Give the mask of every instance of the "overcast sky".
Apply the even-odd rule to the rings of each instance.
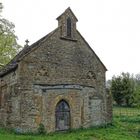
[[[62,13],[70,6],[72,10],[78,19],[77,28],[99,57],[108,69],[107,75],[107,79],[109,79],[114,75],[118,75],[122,72],[128,72],[136,74],[140,72],[140,10],[140,0],[0,0],[4,6],[3,12],[3,16],[15,24],[15,28],[16,34],[19,38],[18,42],[23,46],[26,39],[29,39],[30,43],[31,44],[35,42],[53,30],[57,27],[57,23],[56,18]]]

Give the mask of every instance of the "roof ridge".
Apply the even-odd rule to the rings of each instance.
[[[75,18],[77,22],[79,20],[77,18],[69,6],[63,13],[56,18],[57,20],[62,16],[69,10]]]

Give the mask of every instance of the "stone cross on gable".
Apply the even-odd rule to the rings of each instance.
[[[25,41],[27,46],[29,42],[29,41],[27,38]]]
[[[29,44],[29,40],[27,38],[25,41],[26,44],[23,46],[25,47],[29,46],[28,42]]]

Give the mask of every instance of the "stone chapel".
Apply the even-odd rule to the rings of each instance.
[[[26,45],[21,52],[20,52],[4,67],[0,71],[0,126],[9,127],[10,128],[19,129],[24,132],[29,131],[36,131],[40,124],[43,124],[47,132],[61,131],[66,130],[79,128],[83,127],[84,128],[110,123],[112,119],[112,112],[111,99],[106,93],[105,83],[106,79],[105,78],[106,68],[100,59],[92,49],[76,28],[76,24],[78,20],[70,8],[68,8],[57,18],[58,22],[58,27],[54,30],[30,46]]]

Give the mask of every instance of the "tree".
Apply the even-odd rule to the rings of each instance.
[[[118,105],[122,105],[124,104],[128,106],[132,106],[132,105],[134,101],[134,83],[133,76],[129,76],[131,75],[128,73],[122,73],[120,76],[116,77],[115,76],[112,78],[111,87],[111,92],[113,96],[114,99]]]
[[[124,96],[125,104],[128,106],[132,106],[132,105],[134,102],[134,83],[135,85],[133,75],[131,75],[128,73],[122,73],[122,82],[123,90],[124,94],[123,92]]]
[[[124,96],[122,84],[122,77],[119,76],[117,77],[114,76],[112,79],[111,86],[111,92],[113,96],[113,98],[116,102],[118,105],[122,105],[124,98]]]
[[[140,74],[136,74],[135,78],[135,82],[134,95],[134,104],[139,107],[140,107]]]
[[[15,30],[14,32],[15,25],[11,22],[6,19],[5,19],[0,15],[0,65],[4,65],[8,63],[19,51],[21,47],[22,46],[18,45],[17,40],[17,36],[15,34]],[[1,12],[3,8],[3,6],[1,2],[0,5],[0,14]]]
[[[140,74],[136,74],[135,76],[131,75],[128,73],[122,73],[121,75],[116,77],[114,75],[112,79],[113,80],[108,80],[107,82],[107,86],[108,88],[111,92],[114,99],[118,105],[120,105],[135,106],[140,107]]]

